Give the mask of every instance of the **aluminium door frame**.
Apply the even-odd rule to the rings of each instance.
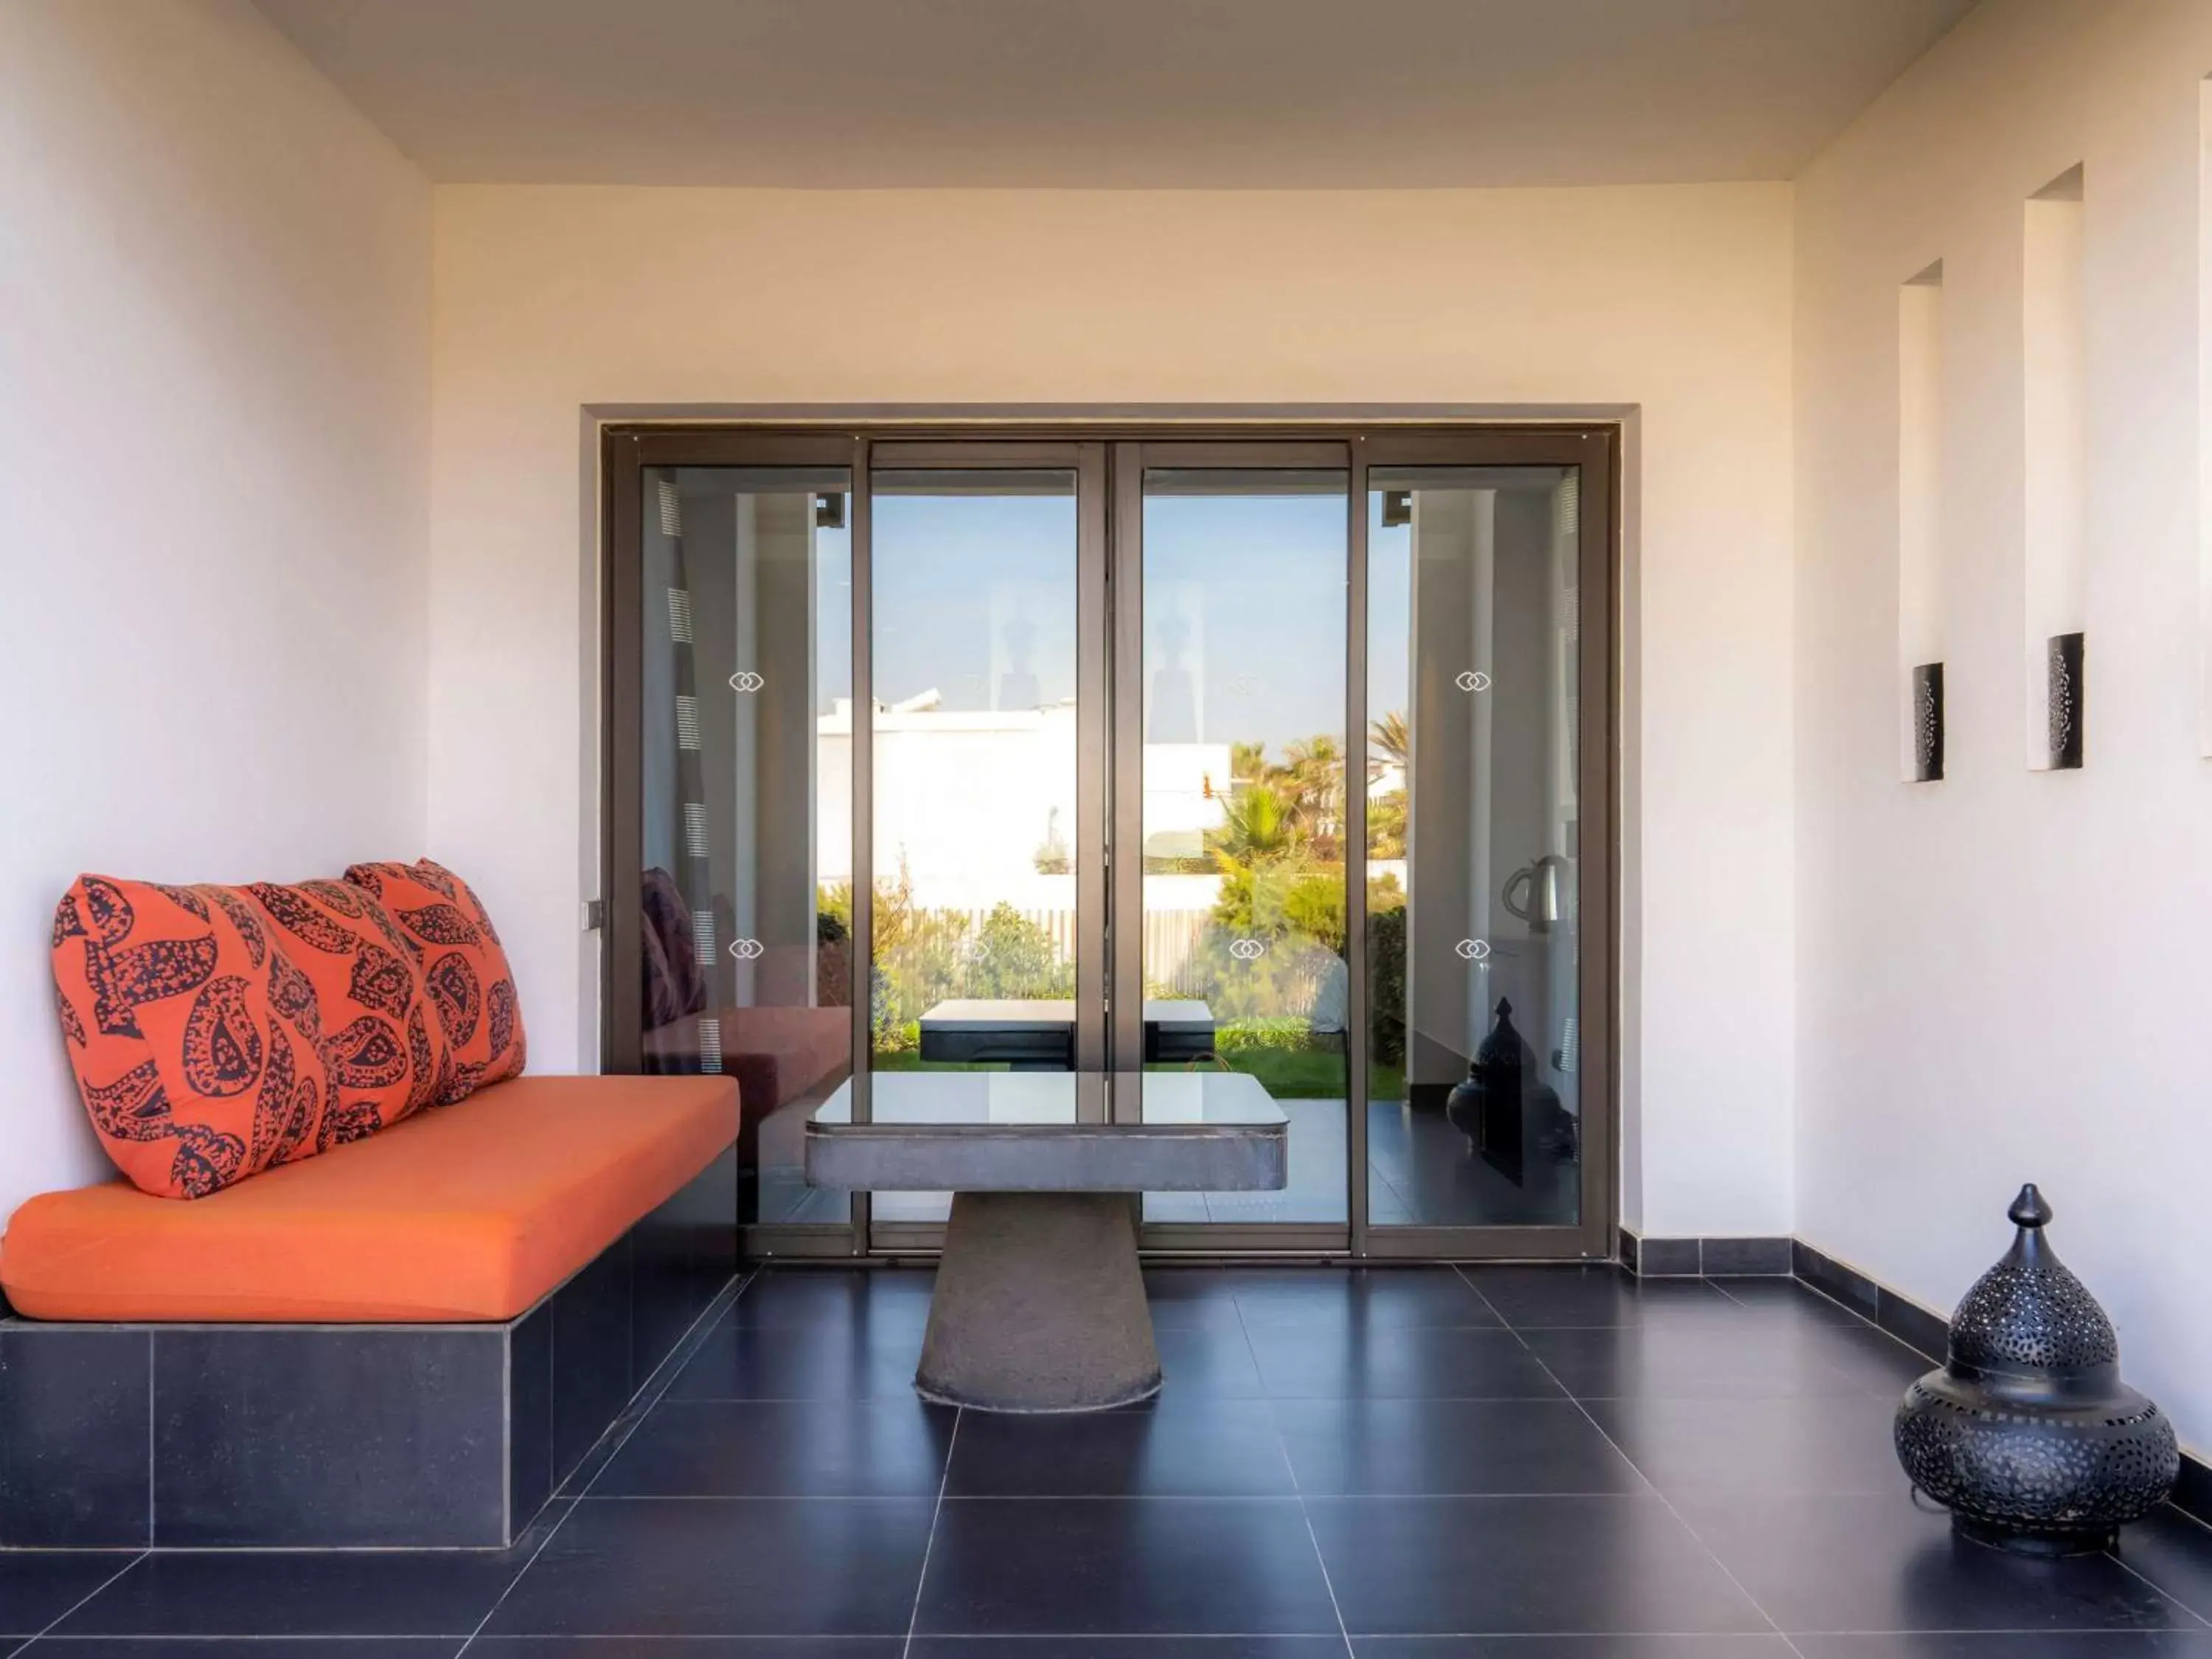
[[[628,890],[617,874],[640,848],[641,476],[646,467],[816,465],[848,469],[851,498],[854,926],[856,985],[867,972],[860,945],[872,931],[872,721],[859,718],[871,706],[871,471],[1066,465],[1042,457],[1074,454],[1079,475],[1079,604],[1105,626],[1079,625],[1079,836],[1109,824],[1089,879],[1103,883],[1133,811],[1141,846],[1141,688],[1113,671],[1124,659],[1141,664],[1141,477],[1146,463],[1261,471],[1313,467],[1347,473],[1346,731],[1347,1223],[1147,1224],[1141,1240],[1147,1254],[1193,1259],[1609,1260],[1617,1247],[1619,1102],[1619,650],[1622,431],[1619,421],[1366,420],[963,420],[916,419],[611,423],[601,428],[602,505],[602,895]],[[1579,469],[1579,831],[1583,855],[1578,981],[1584,1083],[1580,1223],[1557,1226],[1370,1225],[1366,1162],[1369,1029],[1365,890],[1367,769],[1358,764],[1367,720],[1367,473],[1371,467],[1559,465]],[[943,1241],[940,1224],[872,1223],[866,1193],[854,1193],[848,1224],[748,1224],[740,1244],[751,1257],[885,1260],[935,1250]],[[635,908],[609,902],[601,933],[603,1067],[639,1064],[641,1002]],[[1086,938],[1079,896],[1079,1003],[1091,972],[1127,975],[1095,925]],[[866,1116],[870,1045],[867,999],[854,995],[854,1113]],[[1129,937],[1126,906],[1141,914],[1141,874],[1093,900],[1095,918],[1114,905],[1113,943]],[[1141,995],[1120,998],[1118,1020],[1141,1022]],[[1101,811],[1081,810],[1103,776]],[[1135,790],[1115,792],[1134,765]]]
[[[1580,1221],[1574,1226],[1458,1227],[1415,1224],[1370,1230],[1363,1255],[1372,1259],[1613,1259],[1618,1253],[1617,1160],[1621,1124],[1619,1079],[1620,708],[1621,438],[1617,423],[1593,423],[1562,428],[1384,428],[1355,437],[1363,476],[1373,468],[1552,465],[1576,468],[1578,542],[1577,830],[1580,862],[1597,877],[1579,884],[1577,994],[1582,1075]],[[1346,911],[1360,917],[1355,981],[1364,980],[1364,836],[1347,857],[1347,880],[1357,868],[1359,902]],[[1364,707],[1367,660],[1363,631],[1351,680]],[[1365,612],[1367,570],[1364,556],[1352,570],[1356,608]],[[1367,1030],[1357,1033],[1362,1060],[1353,1084],[1364,1108]],[[1364,766],[1356,781],[1364,828],[1366,783]]]

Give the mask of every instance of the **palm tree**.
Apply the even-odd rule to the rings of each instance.
[[[1374,797],[1370,799],[1368,813],[1369,857],[1380,860],[1403,859],[1406,855],[1407,796],[1401,791]]]
[[[1289,744],[1286,749],[1285,770],[1295,778],[1333,778],[1334,769],[1340,764],[1341,754],[1337,740],[1333,734],[1321,733],[1312,738]]]
[[[1210,835],[1216,860],[1226,872],[1280,858],[1295,847],[1295,830],[1282,799],[1273,785],[1261,781],[1241,785],[1223,804],[1222,822]]]
[[[1323,841],[1337,835],[1341,823],[1342,752],[1334,737],[1325,733],[1288,745],[1280,775],[1289,789],[1290,815],[1300,830],[1308,837]]]
[[[1404,770],[1410,767],[1410,732],[1406,715],[1402,710],[1394,710],[1370,722],[1370,773],[1372,776],[1377,769],[1376,757]]]

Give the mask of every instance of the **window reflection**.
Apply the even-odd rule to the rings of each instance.
[[[1370,979],[1370,1206],[1374,1224],[1573,1224],[1580,1216],[1577,723],[1579,638],[1577,474],[1571,468],[1377,470],[1369,501],[1368,937]]]
[[[803,1115],[852,1071],[852,945],[833,877],[849,835],[827,806],[846,774],[819,728],[850,696],[849,477],[842,469],[674,468],[646,472],[642,532],[641,870],[642,1054],[647,1071],[734,1075],[745,1106],[739,1158],[743,1220],[842,1223],[845,1197],[806,1188],[801,1173]]]

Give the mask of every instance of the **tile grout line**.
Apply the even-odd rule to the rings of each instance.
[[[1479,1640],[1523,1643],[1587,1639],[1595,1635],[1608,1640],[1678,1639],[1725,1640],[1759,1639],[1759,1632],[1716,1632],[1669,1629],[1606,1632],[1532,1632],[1522,1631],[1386,1631],[1364,1633],[1363,1639],[1401,1643]],[[1027,1631],[933,1632],[931,1640],[1012,1644],[1090,1639],[1123,1643],[1325,1640],[1328,1631],[1243,1632],[1170,1631],[1071,1638],[1064,1632]],[[448,1634],[315,1636],[270,1634],[215,1638],[201,1634],[144,1633],[123,1637],[0,1638],[27,1644],[0,1659],[15,1659],[36,1639],[64,1643],[126,1642],[173,1644],[184,1652],[211,1642],[257,1644],[308,1641],[339,1644],[426,1644],[465,1639]],[[2048,1636],[2199,1636],[2189,1628],[2155,1630],[2044,1625],[2027,1627],[1949,1626],[1901,1631],[1892,1628],[1825,1630],[1803,1633],[1826,1638]],[[779,1632],[724,1637],[668,1632],[600,1632],[587,1637],[497,1637],[491,1640],[647,1644],[748,1643],[884,1643],[895,1638]]]
[[[677,1378],[704,1346],[708,1337],[726,1321],[763,1270],[756,1267],[738,1277],[702,1310],[577,1464],[548,1501],[559,1498],[576,1475],[605,1447],[605,1454],[574,1498],[581,1498],[595,1484],[599,1475],[628,1443],[647,1415],[665,1400]]]
[[[961,1501],[977,1504],[1146,1503],[1166,1505],[1236,1503],[1260,1505],[1286,1505],[1299,1502],[1298,1493],[1123,1492],[964,1493]],[[823,1503],[890,1505],[910,1502],[914,1495],[896,1493],[703,1492],[586,1494],[564,1504],[690,1504],[738,1503],[763,1505]],[[1399,1502],[1500,1498],[1534,1503],[1638,1495],[1617,1489],[1586,1488],[1517,1490],[1417,1488],[1402,1491],[1381,1489],[1316,1494],[1328,1500]],[[1371,1399],[1389,1405],[1449,1406],[1565,1407],[1576,1402],[1552,1397],[1419,1396],[1383,1395]],[[1273,1401],[1214,1398],[1214,1404],[1248,1406],[1359,1403],[1357,1396]],[[1780,1498],[1813,1498],[1838,1495],[1794,1490],[1771,1494]],[[1879,1494],[1846,1493],[1840,1496],[1862,1497]],[[331,1553],[307,1550],[295,1554]]]
[[[1931,1358],[1859,1310],[1832,1296],[1811,1281],[1794,1277],[1786,1281],[1801,1291],[1813,1295],[1845,1314],[1851,1322],[1848,1325],[1832,1324],[1832,1328],[1863,1329],[1884,1339],[1923,1362]],[[1708,1280],[1713,1288],[1733,1304],[1756,1312],[1756,1305],[1731,1295],[1722,1282]],[[1825,1365],[1829,1363],[1823,1358],[1819,1362]]]
[[[961,1502],[973,1504],[1010,1505],[1047,1502],[1068,1504],[1112,1504],[1138,1502],[1163,1505],[1198,1505],[1231,1502],[1259,1506],[1294,1504],[1299,1501],[1298,1493],[1202,1492],[1031,1492],[963,1493]],[[594,1494],[562,1501],[567,1506],[592,1503],[641,1505],[735,1504],[762,1505],[818,1504],[890,1506],[913,1501],[913,1493],[662,1493]],[[1553,1488],[1530,1490],[1446,1489],[1373,1490],[1315,1494],[1328,1501],[1403,1503],[1437,1500],[1502,1499],[1539,1504],[1644,1495],[1638,1490],[1588,1487]],[[1574,1401],[1550,1398],[1375,1396],[1382,1404],[1568,1407]],[[1862,1498],[1885,1495],[1868,1492],[1827,1493],[1802,1489],[1783,1489],[1763,1495],[1777,1499],[1810,1499],[1830,1497]],[[1218,1404],[1266,1405],[1264,1401],[1222,1400]],[[1359,1402],[1342,1398],[1322,1402],[1331,1405]],[[300,1554],[322,1554],[329,1552],[301,1551]]]
[[[27,1651],[32,1645],[56,1632],[64,1622],[84,1607],[139,1564],[151,1556],[150,1549],[132,1553],[131,1558],[80,1599],[64,1608],[41,1630],[23,1641],[21,1647],[8,1650],[11,1655]]]
[[[1787,1281],[1802,1291],[1810,1293],[1845,1314],[1852,1322],[1848,1326],[1836,1325],[1834,1328],[1863,1329],[1896,1346],[1919,1360],[1940,1366],[1945,1362],[1939,1357],[1930,1356],[1857,1309],[1828,1292],[1816,1283],[1793,1274]],[[1728,1300],[1738,1306],[1755,1310],[1755,1305],[1730,1295],[1721,1283],[1707,1281]],[[1815,1356],[1816,1363],[1831,1370],[1841,1372],[1841,1366],[1830,1362],[1826,1357]]]
[[[1863,1330],[1889,1341],[1923,1360],[1928,1357],[1854,1308],[1827,1293],[1812,1282],[1791,1276],[1786,1282],[1814,1295],[1848,1316],[1850,1324],[1832,1323],[1830,1328]],[[1755,1314],[1757,1305],[1731,1295],[1722,1280],[1702,1280],[1729,1304]],[[1814,1363],[1823,1370],[1849,1381],[1843,1366],[1824,1355],[1814,1355]],[[1782,1278],[1777,1274],[1766,1282]]]
[[[612,1463],[622,1448],[650,1412],[652,1405],[638,1413],[622,1438],[612,1449],[580,1492],[568,1501],[565,1508],[520,1565],[455,1653],[454,1659],[462,1659],[482,1635],[497,1612],[560,1531],[576,1513],[583,1498],[587,1497],[599,1478]],[[730,1299],[730,1307],[733,1308],[760,1276],[760,1270],[757,1266],[740,1278]],[[667,1385],[664,1384],[660,1393],[655,1396],[653,1406],[665,1394]],[[717,1319],[726,1317],[729,1309],[726,1308]],[[680,1340],[677,1350],[672,1350],[672,1357],[683,1347]],[[669,1379],[672,1383],[675,1373],[672,1372]],[[558,1499],[549,1498],[549,1504]]]
[[[1846,1314],[1856,1324],[1875,1331],[1893,1340],[1900,1340],[1875,1321],[1812,1282],[1795,1276],[1753,1276],[1763,1282],[1784,1282],[1814,1295]],[[1728,1291],[1725,1279],[1706,1279],[1706,1283],[1731,1304],[1756,1311],[1755,1304],[1742,1300]]]
[[[1568,1389],[1536,1351],[1528,1344],[1521,1331],[1491,1302],[1462,1266],[1454,1263],[1454,1269],[1521,1344],[1523,1350],[1577,1409],[1597,1434],[1632,1468],[1646,1486],[1736,1590],[1769,1625],[1771,1630],[1798,1659],[1806,1659],[1802,1650],[1690,1523],[1660,1488],[1595,1418],[1581,1398]],[[1719,1292],[1730,1304],[1747,1307],[1723,1292]]]
[[[147,1424],[148,1482],[146,1547],[150,1551],[157,1540],[156,1526],[157,1437],[157,1376],[155,1341],[156,1333],[149,1328],[147,1334],[147,1380],[149,1398]]]
[[[960,1425],[964,1418],[965,1407],[956,1407],[951,1433],[948,1437],[943,1471],[918,1575],[915,1593],[902,1653],[902,1659],[908,1659],[915,1640],[927,1582],[927,1575],[949,1484],[951,1469]]]
[[[1265,1376],[1261,1376],[1261,1408],[1266,1413],[1309,1538],[1348,1659],[1356,1659],[1356,1655],[1327,1564],[1288,1449],[1273,1412],[1274,1400],[1266,1393]],[[1259,1362],[1240,1301],[1232,1288],[1230,1299],[1255,1375],[1259,1375]]]
[[[2202,1624],[2212,1626],[2212,1620],[2207,1620],[2197,1609],[2130,1565],[2112,1547],[2099,1552],[2157,1595],[2170,1601]]]

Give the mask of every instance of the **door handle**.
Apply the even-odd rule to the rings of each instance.
[[[1520,867],[1510,876],[1501,893],[1501,898],[1505,908],[1518,919],[1533,923],[1535,919],[1523,902],[1516,901],[1516,891],[1524,886],[1532,890],[1536,873],[1535,866],[1531,865]]]
[[[1502,889],[1501,900],[1509,913],[1527,923],[1533,933],[1548,933],[1559,919],[1556,872],[1561,861],[1554,855],[1546,855],[1513,872]],[[1516,892],[1524,892],[1525,897],[1516,900]]]

